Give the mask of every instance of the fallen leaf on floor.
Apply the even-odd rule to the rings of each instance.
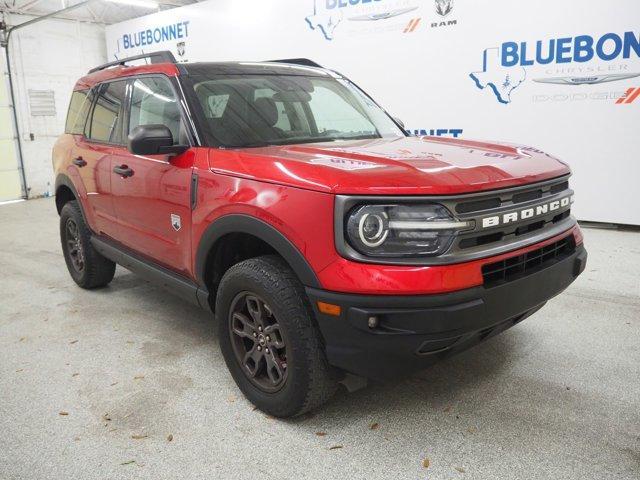
[[[140,380],[145,378],[144,375],[137,375],[139,376],[134,376],[134,380]]]
[[[425,457],[422,463],[423,468],[429,468],[430,464],[430,459]]]
[[[448,406],[444,408],[444,412],[448,412],[447,413],[451,411],[452,407],[450,404],[449,406]]]
[[[316,436],[323,437],[327,435],[327,434],[328,433],[319,431],[315,433]]]
[[[72,377],[75,377],[79,375],[79,373],[74,373],[73,372]]]
[[[19,340],[19,342],[24,342],[26,339],[26,337],[21,337]]]
[[[227,399],[227,400],[229,403],[233,403],[237,400],[236,399],[235,395],[230,395]]]
[[[148,435],[131,435],[131,438],[135,440],[140,440],[148,437]]]
[[[461,473],[465,473],[465,469],[462,467],[455,467],[455,470]]]
[[[472,426],[468,428],[467,431],[472,434],[477,432],[477,428],[473,426]]]
[[[23,372],[23,369],[20,369],[16,370],[16,374],[17,373]]]
[[[72,340],[74,341],[70,341],[69,344],[74,344],[78,342],[78,340]]]
[[[68,412],[64,411],[60,411],[59,414],[61,416],[68,416],[69,414]]]
[[[107,413],[105,413],[102,418],[104,419],[102,420],[109,422],[107,421],[111,421],[111,418],[109,414]]]
[[[341,449],[344,447],[341,445],[335,445],[333,446],[332,446],[328,449],[331,450]]]
[[[135,460],[131,460],[123,462],[119,465],[127,465],[135,463]]]
[[[377,430],[379,427],[379,423],[373,423],[368,427],[372,430]]]
[[[170,433],[167,437],[167,441],[169,442],[173,441],[173,435],[171,434]]]

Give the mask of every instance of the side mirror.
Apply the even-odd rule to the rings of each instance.
[[[406,130],[404,122],[400,119],[396,117],[392,117],[395,122],[404,130]]]
[[[174,145],[172,134],[170,130],[167,126],[160,124],[153,124],[151,125],[140,125],[134,128],[128,137],[128,150],[135,155],[159,155],[163,154],[176,155],[182,153],[190,147],[186,145]]]

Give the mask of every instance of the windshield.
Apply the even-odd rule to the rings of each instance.
[[[212,78],[193,77],[192,86],[201,109],[207,145],[235,148],[362,139],[373,139],[387,137],[403,137],[404,133],[383,110],[348,80],[324,77],[261,75],[219,76]]]

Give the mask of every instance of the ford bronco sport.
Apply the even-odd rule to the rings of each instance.
[[[108,63],[78,80],[71,99],[66,128],[53,150],[62,249],[71,278],[83,289],[104,287],[113,279],[116,263],[159,283],[188,300],[215,313],[221,350],[230,372],[245,396],[261,410],[282,418],[303,413],[326,402],[341,381],[353,389],[365,379],[386,379],[413,371],[483,341],[522,321],[567,287],[584,270],[587,256],[580,230],[570,212],[573,198],[567,165],[540,150],[515,145],[408,135],[401,125],[347,78],[304,59],[257,63],[177,63],[168,51]]]

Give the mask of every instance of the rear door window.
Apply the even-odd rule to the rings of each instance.
[[[93,111],[91,123],[88,136],[91,140],[108,143],[119,144],[123,143],[122,136],[122,113],[126,94],[127,82],[126,80],[104,83],[99,87],[98,94]]]

